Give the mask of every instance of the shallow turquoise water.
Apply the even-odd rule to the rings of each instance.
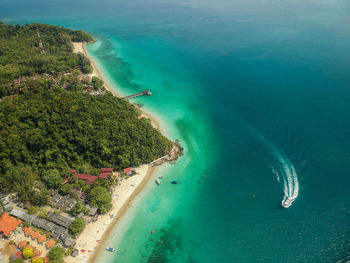
[[[346,1],[245,1],[140,1],[123,2],[109,1],[34,1],[30,2],[4,0],[0,5],[0,17],[7,22],[16,23],[43,21],[86,30],[100,40],[87,49],[95,57],[110,81],[120,86],[119,92],[124,95],[149,88],[154,96],[134,100],[159,117],[164,124],[165,132],[172,139],[179,139],[185,149],[185,155],[175,164],[162,167],[154,176],[163,176],[162,184],[158,187],[151,181],[110,235],[107,245],[116,247],[121,251],[116,254],[101,253],[100,261],[119,262],[347,262],[350,258],[350,197],[349,193],[350,155],[349,148],[350,120],[350,4]],[[287,210],[280,206],[285,193],[297,198]],[[172,179],[180,180],[177,186],[169,184]]]

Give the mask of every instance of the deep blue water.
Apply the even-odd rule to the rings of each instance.
[[[153,97],[137,99],[148,110],[159,116],[170,138],[180,140],[185,149],[185,154],[176,164],[164,167],[155,174],[165,178],[160,187],[155,187],[153,180],[135,202],[123,221],[115,228],[108,242],[121,250],[117,257],[103,254],[100,258],[108,262],[349,262],[350,255],[350,110],[350,2],[338,0],[330,1],[279,1],[275,0],[229,1],[220,0],[160,1],[23,1],[3,0],[0,4],[0,19],[10,23],[46,22],[88,31],[100,41],[88,47],[91,55],[95,57],[111,82],[120,86],[119,92],[126,94],[148,88],[153,92]],[[288,209],[280,207],[285,192],[297,198]],[[175,178],[181,182],[175,187],[168,183]],[[150,235],[151,228],[156,230],[155,237]]]

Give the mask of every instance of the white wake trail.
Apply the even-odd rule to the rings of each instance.
[[[281,177],[283,181],[283,187],[284,195],[283,199],[282,204],[287,209],[294,201],[298,197],[299,189],[299,185],[296,170],[294,166],[287,157],[282,150],[279,150],[261,134],[256,130],[250,127],[248,128],[252,134],[260,143],[266,147],[274,159],[275,163],[270,164],[272,171],[277,177],[279,182]]]

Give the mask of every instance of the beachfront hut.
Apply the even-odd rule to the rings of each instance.
[[[109,175],[112,175],[112,172],[102,172],[104,173],[100,173],[98,177],[102,179],[107,179]]]
[[[34,231],[31,235],[32,240],[33,240],[37,239],[40,234],[37,230],[35,233]]]
[[[66,228],[68,228],[71,223],[72,223],[74,219],[70,217],[57,214],[58,213],[52,213],[49,215],[49,219],[54,223],[58,225],[62,226]]]
[[[129,167],[124,169],[123,168],[123,172],[128,176],[131,176],[135,174],[136,174],[136,173],[133,168]]]
[[[100,171],[100,173],[103,173],[108,172],[113,173],[113,170],[115,169],[111,168],[101,168]]]
[[[46,248],[49,249],[54,246],[55,242],[54,239],[51,239],[47,241],[46,244]]]
[[[0,232],[4,237],[8,238],[12,231],[14,231],[17,227],[19,225],[22,223],[22,220],[17,219],[11,216],[7,213],[5,212],[0,218]]]
[[[95,216],[97,212],[98,208],[94,207],[90,207],[89,205],[86,205],[86,209],[88,210],[90,216]]]
[[[46,242],[46,235],[44,234],[42,235],[41,236],[37,238],[37,242],[40,244],[44,242],[45,240]]]
[[[67,237],[64,241],[64,247],[68,248],[69,247],[73,247],[75,244],[76,243],[75,240],[70,237]]]
[[[32,227],[25,227],[21,228],[23,229],[25,236],[29,236],[33,231]]]
[[[13,209],[10,213],[11,215],[20,219],[31,224],[33,220],[36,216],[34,215],[30,215],[24,212],[17,209]]]
[[[16,254],[17,258],[22,258],[22,252],[21,251],[17,251]]]
[[[40,250],[36,249],[33,251],[33,257],[36,257],[40,255],[41,254]]]
[[[9,203],[3,206],[4,207],[4,211],[7,212],[9,212],[13,210],[13,208],[11,204]]]
[[[27,244],[27,242],[25,241],[21,241],[18,245],[19,250],[20,249],[26,246]]]

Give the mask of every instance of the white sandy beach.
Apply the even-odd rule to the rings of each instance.
[[[107,214],[99,216],[97,221],[88,224],[82,233],[78,236],[76,247],[79,251],[79,255],[76,257],[67,257],[65,261],[75,263],[82,262],[93,261],[92,255],[96,255],[97,251],[105,238],[106,238],[111,229],[127,209],[130,203],[137,195],[141,191],[152,175],[154,168],[149,165],[143,165],[135,169],[137,174],[127,179],[121,181],[112,194],[112,209]],[[81,251],[85,249],[85,253]]]
[[[112,202],[112,209],[107,214],[99,216],[98,221],[88,224],[84,230],[79,236],[75,247],[79,250],[79,255],[76,257],[69,256],[65,261],[74,263],[83,262],[93,262],[104,240],[117,221],[122,216],[129,206],[130,203],[144,187],[145,185],[151,177],[155,168],[147,164],[136,168],[136,172],[137,174],[127,179],[121,181],[112,194],[113,199]],[[93,68],[93,72],[89,76],[96,76],[104,80],[106,89],[112,93],[115,96],[119,97],[118,93],[116,92],[106,80],[98,69],[96,64],[86,51],[84,45],[87,43],[79,42],[73,42],[74,50],[73,52],[80,52],[89,58]],[[159,121],[150,114],[148,113],[143,113],[144,117],[150,118],[154,127],[160,130]],[[81,251],[85,249],[85,253]]]

